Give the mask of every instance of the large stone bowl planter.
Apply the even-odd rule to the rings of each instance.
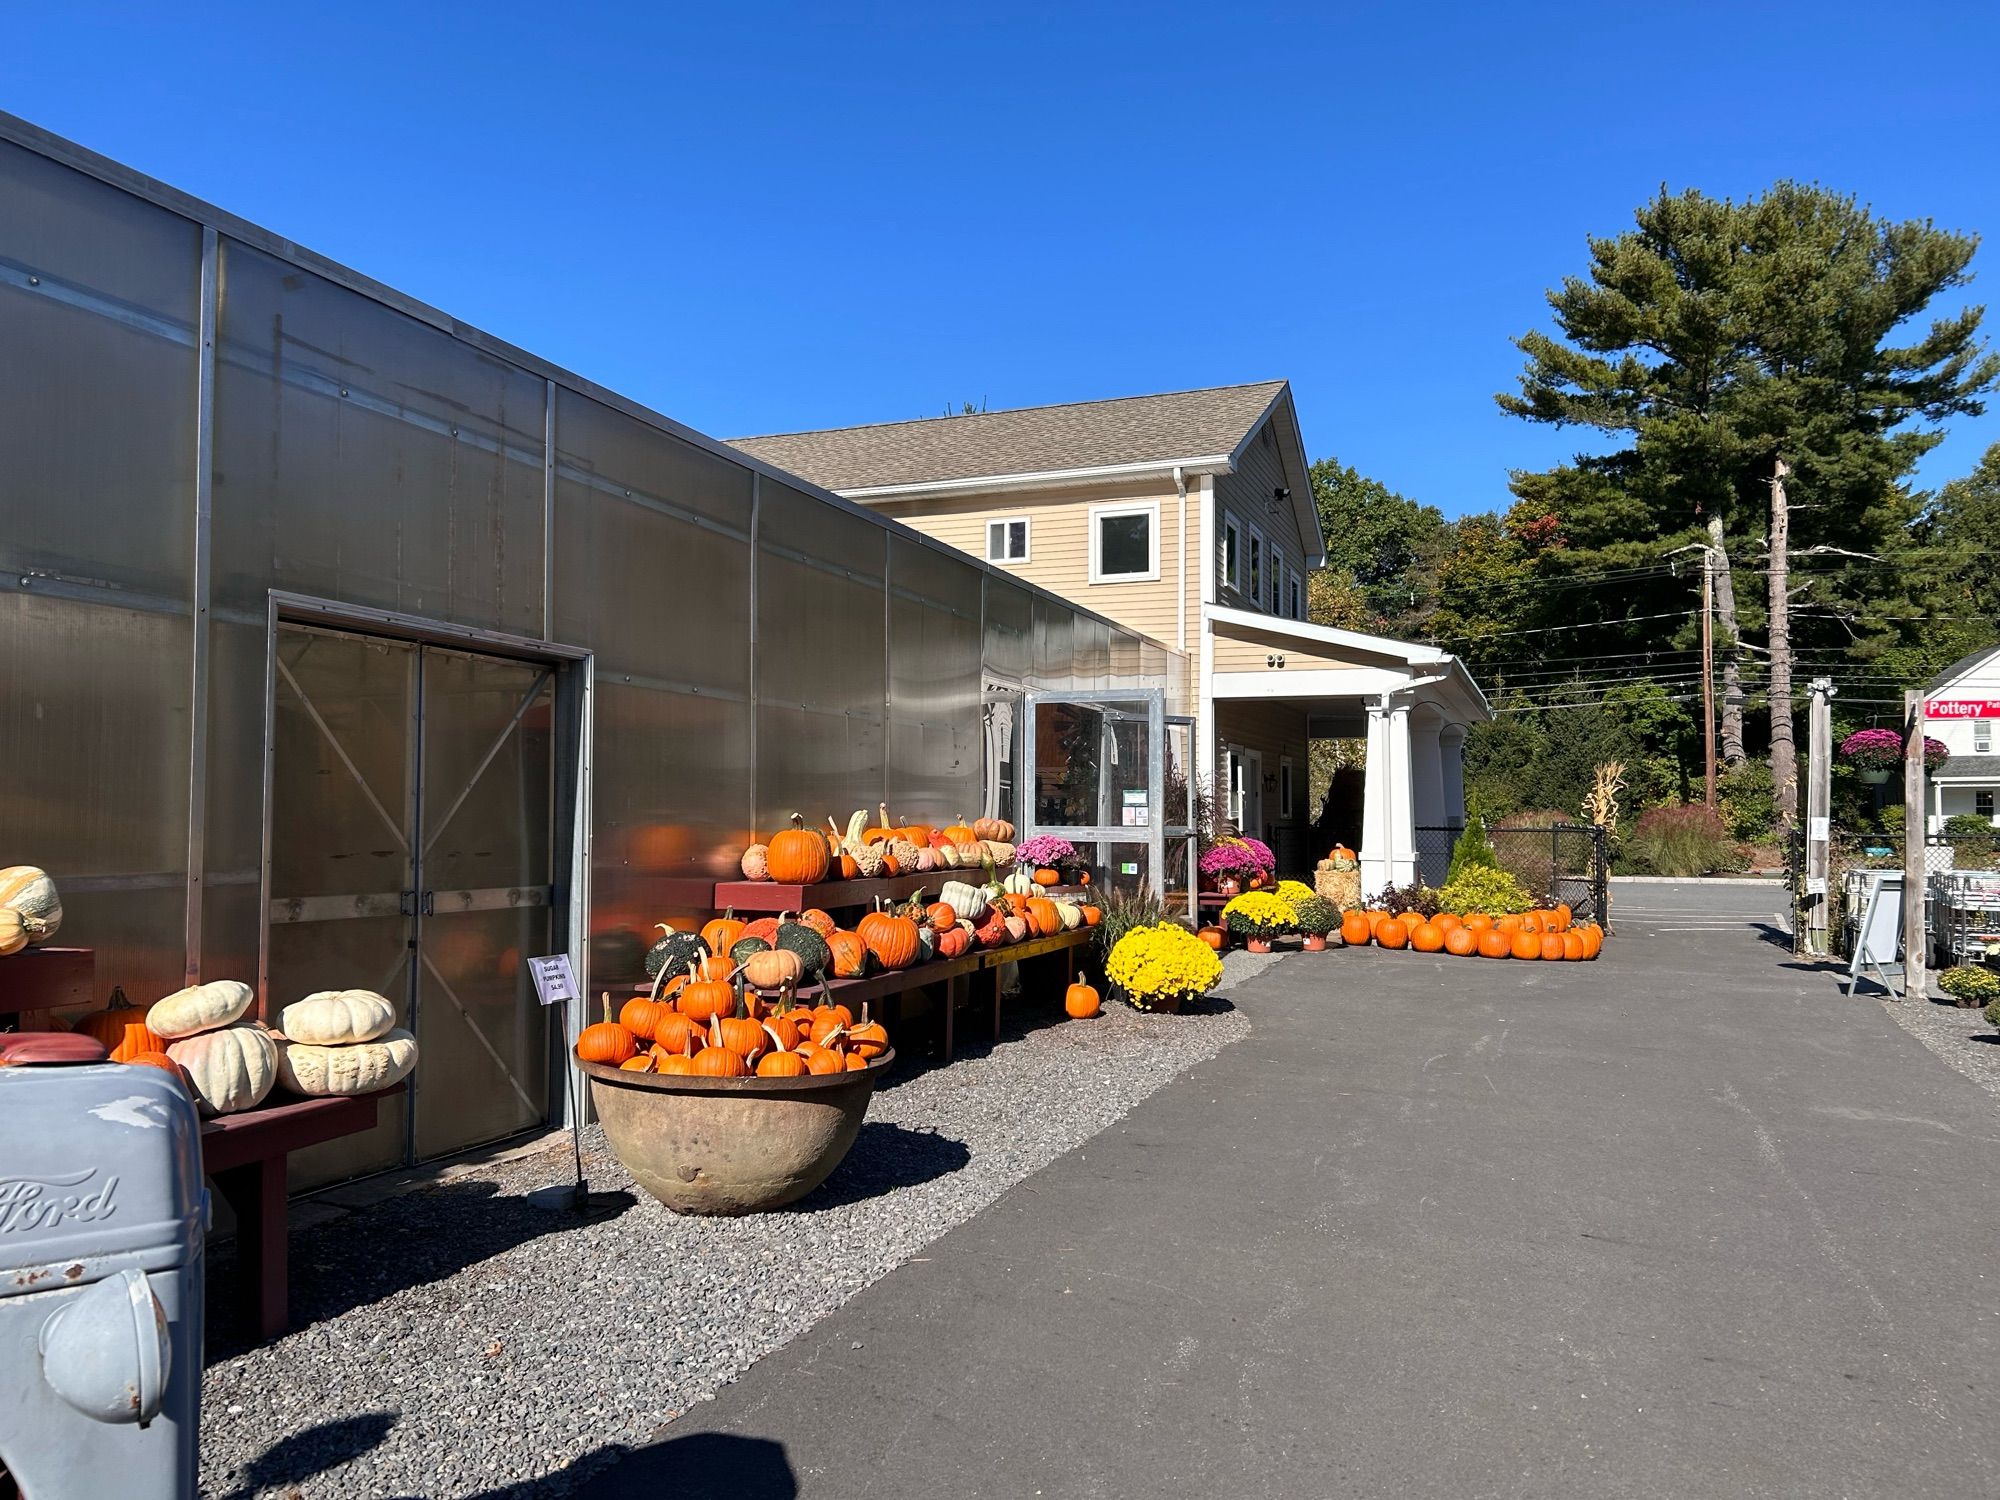
[[[612,1150],[643,1188],[675,1212],[705,1215],[740,1215],[783,1207],[815,1189],[844,1158],[857,1136],[876,1082],[895,1057],[891,1049],[860,1070],[821,1076],[737,1079],[639,1073],[586,1062],[578,1064],[589,1079],[593,1103]]]

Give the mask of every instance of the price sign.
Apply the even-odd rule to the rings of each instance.
[[[544,1006],[558,1005],[577,998],[579,993],[569,954],[532,957],[527,961],[540,1002]]]

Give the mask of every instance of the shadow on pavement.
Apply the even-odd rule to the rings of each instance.
[[[862,1125],[850,1153],[822,1185],[786,1211],[808,1213],[824,1211],[944,1177],[967,1166],[971,1156],[963,1142],[929,1131],[916,1131],[891,1122],[867,1121]]]
[[[473,1500],[523,1500],[558,1492],[594,1500],[614,1500],[618,1497],[669,1497],[673,1500],[795,1500],[800,1488],[782,1443],[719,1433],[694,1433],[639,1449],[614,1444],[584,1456],[567,1470],[594,1476],[573,1490],[564,1483],[561,1474],[479,1493]]]
[[[277,1442],[238,1472],[236,1486],[224,1494],[221,1500],[240,1500],[269,1491],[299,1493],[297,1486],[303,1481],[372,1450],[385,1438],[397,1419],[396,1414],[384,1411],[323,1423]]]

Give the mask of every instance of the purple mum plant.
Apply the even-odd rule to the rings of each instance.
[[[1904,742],[1900,732],[1884,728],[1872,728],[1856,731],[1845,738],[1838,749],[1841,757],[1861,770],[1886,770],[1900,765],[1904,757]],[[1924,742],[1924,761],[1927,769],[1935,769],[1949,759],[1949,749],[1944,743],[1926,735]]]
[[[1034,837],[1020,844],[1015,851],[1016,862],[1026,866],[1059,868],[1077,863],[1078,857],[1076,849],[1069,841],[1053,835],[1043,834]]]
[[[1201,854],[1199,865],[1202,874],[1217,879],[1232,876],[1242,878],[1275,872],[1275,855],[1267,844],[1253,838],[1225,838],[1215,842]]]

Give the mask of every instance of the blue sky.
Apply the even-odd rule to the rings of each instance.
[[[147,8],[76,3],[15,9],[0,56],[0,106],[187,190],[718,436],[931,415],[969,400],[998,408],[1284,376],[1294,381],[1308,445],[1452,512],[1504,503],[1506,471],[1560,460],[1582,440],[1503,417],[1491,399],[1520,369],[1510,337],[1543,320],[1545,288],[1583,266],[1585,234],[1618,232],[1659,184],[1744,196],[1787,174],[1852,191],[1884,213],[1990,235],[2000,230],[2000,12],[1983,5],[1808,4],[1268,6],[933,7],[356,4]],[[1965,471],[2000,434],[1999,411],[1957,424],[1920,475],[1933,484]],[[2000,287],[1999,240],[1983,247],[1971,301]]]

